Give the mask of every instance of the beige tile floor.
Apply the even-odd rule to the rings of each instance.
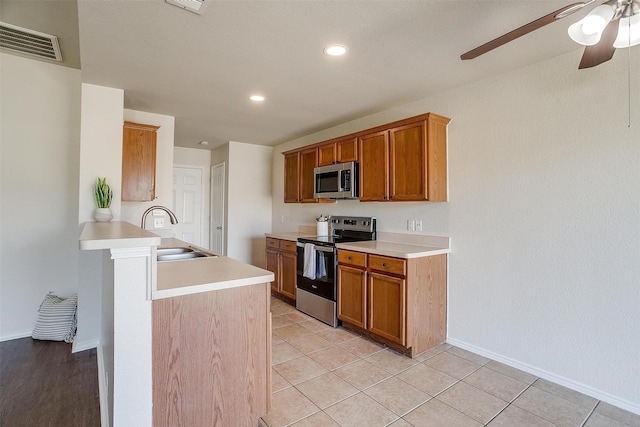
[[[408,358],[340,328],[334,329],[302,313],[283,301],[272,298],[273,334],[272,410],[262,421],[268,427],[331,427],[340,426],[367,427],[386,426],[401,427],[420,426],[467,427],[487,425],[491,427],[561,426],[572,427],[640,427],[639,416],[524,372],[459,348],[444,344],[413,359]]]

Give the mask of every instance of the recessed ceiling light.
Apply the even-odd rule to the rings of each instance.
[[[336,45],[330,45],[324,48],[324,52],[326,55],[333,56],[341,56],[347,53],[347,47],[343,45],[339,45],[335,44]]]
[[[254,101],[255,102],[261,102],[265,100],[264,96],[258,95],[252,95],[251,97],[250,95],[250,100]]]

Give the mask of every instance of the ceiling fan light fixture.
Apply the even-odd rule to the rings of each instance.
[[[592,10],[589,14],[579,21],[571,25],[568,30],[569,36],[577,43],[588,46],[597,44],[600,40],[603,30],[613,18],[616,12],[616,6],[606,3]]]
[[[618,35],[613,45],[616,48],[626,48],[640,44],[640,14],[637,14],[630,17],[624,17],[620,19]]]

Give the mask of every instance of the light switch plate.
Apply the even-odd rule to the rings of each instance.
[[[154,228],[163,228],[164,226],[164,218],[154,218]]]

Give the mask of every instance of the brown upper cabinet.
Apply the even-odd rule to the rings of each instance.
[[[126,201],[150,201],[155,199],[156,146],[157,136],[156,130],[161,126],[136,123],[125,121],[123,127],[122,188],[122,193],[121,200]]]
[[[304,150],[286,154],[285,157],[285,203],[290,203],[303,202],[307,203],[318,201],[314,197],[314,169],[317,164],[318,148],[310,148]]]
[[[285,203],[295,203],[299,201],[300,175],[299,176],[300,166],[299,167],[300,151],[285,154],[284,161],[284,199]]]
[[[300,152],[300,176],[299,201],[303,203],[312,203],[318,201],[314,196],[314,169],[317,165],[318,153],[318,148],[309,148]]]
[[[318,147],[318,166],[323,166],[332,164],[349,162],[358,160],[358,141],[356,137],[352,137],[324,144]]]
[[[446,154],[447,126],[449,119],[429,113],[425,118],[368,134],[359,137],[360,179],[360,201],[447,201],[447,196],[447,158]]]
[[[318,202],[313,197],[313,167],[352,161],[359,161],[359,201],[447,201],[447,126],[451,119],[431,113],[427,113],[342,137],[283,153],[285,157],[285,202]]]

